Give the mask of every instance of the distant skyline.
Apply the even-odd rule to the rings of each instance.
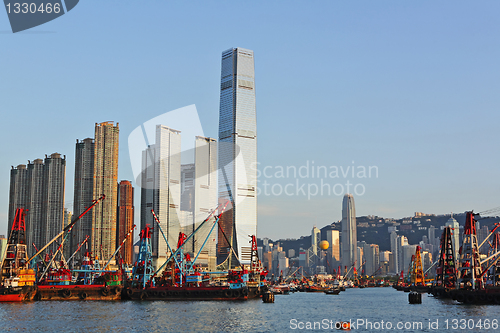
[[[258,198],[258,237],[293,238],[308,234],[314,225],[321,227],[341,219],[342,196],[330,193],[350,183],[366,190],[361,196],[354,193],[357,215],[375,215],[397,218],[413,215],[415,211],[440,214],[470,210],[481,211],[500,206],[499,139],[495,134],[499,123],[500,45],[496,42],[500,32],[497,16],[500,6],[497,2],[472,3],[463,1],[376,2],[280,1],[268,3],[214,2],[154,2],[155,10],[138,2],[119,3],[87,0],[66,15],[26,32],[11,34],[7,14],[0,14],[1,67],[0,184],[0,234],[7,233],[10,168],[56,152],[67,156],[65,206],[72,211],[75,162],[75,140],[92,137],[95,123],[109,121],[120,122],[120,142],[118,180],[134,180],[128,153],[127,138],[134,128],[163,113],[192,104],[196,105],[205,136],[217,138],[220,89],[220,53],[230,47],[243,47],[255,51],[257,128],[258,132],[259,186],[268,181],[268,189],[278,195],[261,193]],[[378,177],[340,176],[336,178],[280,178],[276,166],[303,166],[307,164],[326,167],[377,166]],[[305,191],[330,187],[330,192],[308,197],[300,191],[302,185]],[[135,208],[140,204],[139,189],[135,183]],[[264,174],[265,167],[274,171],[268,179]]]

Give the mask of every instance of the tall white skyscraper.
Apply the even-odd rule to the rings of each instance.
[[[390,239],[391,251],[393,255],[393,261],[394,273],[398,274],[400,272],[399,265],[398,246],[398,236],[396,232],[392,231],[390,234]]]
[[[345,194],[342,205],[342,265],[344,270],[346,266],[348,270],[356,262],[357,258],[357,236],[356,217],[354,199],[351,194]],[[356,264],[356,268],[359,268],[360,263],[358,261]]]
[[[311,248],[314,255],[318,255],[319,244],[321,240],[321,232],[315,225],[312,229],[311,234]]]
[[[232,48],[222,53],[219,133],[219,202],[229,200],[231,205],[221,218],[220,225],[223,230],[223,234],[219,229],[218,242],[218,261],[223,262],[229,257],[228,264],[233,267],[236,263],[229,248],[233,248],[242,263],[249,263],[251,251],[249,240],[249,235],[255,235],[257,230],[257,172],[256,168],[257,156],[256,116],[255,97],[254,58],[253,51],[241,48]]]
[[[459,239],[459,234],[460,230],[459,228],[459,224],[456,219],[454,219],[452,215],[449,220],[446,222],[445,226],[449,227],[451,228],[452,236],[452,243],[455,259],[458,263],[459,256],[459,250],[460,246]]]
[[[141,183],[142,184],[141,195],[141,229],[148,224],[154,229],[151,241],[152,243],[153,259],[157,262],[153,263],[158,267],[166,261],[168,248],[151,213],[152,208],[158,217],[161,227],[167,238],[169,243],[174,251],[177,246],[178,235],[181,230],[179,219],[180,209],[181,152],[181,136],[180,131],[175,130],[163,125],[157,125],[155,143],[143,151]]]
[[[212,210],[216,209],[217,203],[217,141],[212,138],[197,136],[195,143],[195,158],[194,169],[195,175],[194,179],[193,222],[187,235],[191,234],[208,216]],[[193,252],[196,256],[206,239],[205,244],[198,259],[202,262],[206,259],[208,266],[210,270],[215,270],[216,262],[216,244],[217,234],[216,230],[212,231],[209,238],[207,239],[212,224],[207,224],[206,227],[202,227],[194,237],[192,244]]]
[[[397,239],[397,261],[398,269],[397,273],[400,274],[400,272],[405,270],[404,264],[405,266],[404,258],[403,247],[407,245],[408,245],[408,241],[407,237],[403,236],[398,236]]]

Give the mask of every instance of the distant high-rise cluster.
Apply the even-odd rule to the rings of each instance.
[[[64,207],[66,158],[57,153],[52,154],[44,159],[37,159],[25,165],[19,165],[11,170],[9,209],[9,233],[12,225],[16,208],[27,208],[26,221],[27,238],[29,253],[33,254],[50,241],[90,206],[92,202],[104,194],[106,198],[78,221],[74,226],[64,244],[62,252],[67,260],[74,253],[74,259],[79,262],[87,249],[100,260],[108,260],[114,252],[123,235],[117,220],[118,204],[117,198],[118,194],[118,125],[111,122],[96,123],[95,130],[95,138],[87,138],[76,142],[73,213]],[[125,227],[133,226],[133,214],[128,214]],[[45,251],[55,253],[59,243],[55,242]],[[88,235],[87,245],[77,253],[76,251]],[[127,202],[127,209],[133,209],[132,195]],[[132,251],[124,251],[123,255],[128,255],[129,264],[131,262]],[[130,184],[129,195],[133,191]]]
[[[36,159],[26,165],[21,164],[11,170],[9,205],[9,218],[8,222],[9,234],[11,229],[15,214],[17,208],[25,208],[29,212],[25,218],[27,233],[28,253],[34,253],[33,243],[38,248],[44,245],[62,230],[64,221],[64,201],[65,181],[66,159],[57,153],[54,153],[44,159]],[[55,244],[48,248],[52,251],[57,250],[57,245]]]

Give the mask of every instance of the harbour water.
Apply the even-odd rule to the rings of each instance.
[[[267,304],[259,300],[253,300],[234,302],[196,302],[132,301],[100,302],[96,301],[9,303],[0,303],[0,312],[1,332],[27,331],[32,332],[53,332],[57,331],[74,332],[275,332],[298,331],[337,331],[335,324],[341,321],[349,321],[353,323],[352,331],[369,332],[443,332],[450,331],[485,332],[499,332],[500,326],[494,326],[500,319],[500,305],[471,306],[459,304],[451,300],[442,300],[423,294],[422,304],[408,304],[408,293],[399,292],[391,288],[365,288],[363,289],[348,289],[338,295],[327,295],[323,293],[307,293],[299,292],[288,295],[276,295],[275,303]]]

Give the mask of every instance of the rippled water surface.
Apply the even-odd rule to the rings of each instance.
[[[129,301],[107,302],[85,301],[63,302],[38,302],[18,304],[0,303],[1,332],[22,331],[41,332],[234,332],[336,331],[335,322],[352,320],[356,331],[374,332],[397,331],[397,322],[407,326],[399,332],[500,332],[500,328],[494,329],[491,325],[494,319],[500,320],[500,305],[484,306],[474,306],[460,305],[453,301],[435,299],[424,294],[422,300],[422,304],[408,304],[408,293],[399,292],[391,288],[366,288],[364,289],[349,289],[337,295],[326,295],[322,293],[296,293],[288,295],[277,295],[273,304],[266,304],[259,300],[251,300],[244,302],[197,302]],[[435,324],[437,319],[438,329],[429,329],[429,321]],[[486,330],[482,324],[487,318],[491,326]],[[358,320],[372,323],[355,326]],[[421,323],[421,327],[408,327],[415,323]],[[392,329],[387,329],[388,323],[392,324]],[[482,329],[477,326],[480,318]],[[448,329],[446,329],[446,319],[448,319]],[[455,322],[457,327],[453,329]]]

